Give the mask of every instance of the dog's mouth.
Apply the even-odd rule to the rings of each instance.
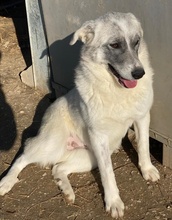
[[[131,80],[125,79],[122,77],[120,75],[115,69],[112,65],[108,64],[108,66],[110,70],[115,77],[117,77],[119,83],[126,88],[132,88],[136,87],[137,83],[137,80]]]

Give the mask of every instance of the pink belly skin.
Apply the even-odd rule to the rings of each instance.
[[[73,150],[79,148],[86,148],[86,145],[81,141],[77,135],[70,135],[67,140],[67,150]]]

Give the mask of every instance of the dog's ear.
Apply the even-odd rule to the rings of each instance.
[[[88,44],[93,40],[94,36],[94,30],[93,25],[94,27],[94,23],[93,21],[89,21],[85,23],[81,26],[81,28],[76,31],[73,36],[73,37],[70,42],[70,45],[74,45],[77,41],[77,40],[81,40],[84,44]]]

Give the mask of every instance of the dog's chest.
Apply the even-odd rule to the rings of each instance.
[[[94,116],[96,115],[100,120],[104,120],[108,118],[108,119],[113,121],[114,120],[118,122],[122,122],[123,123],[127,121],[133,121],[143,117],[150,108],[152,103],[152,99],[153,95],[151,91],[145,91],[135,94],[129,94],[125,93],[125,95],[121,95],[116,96],[112,94],[110,94],[106,96],[97,96],[92,102],[90,110],[90,114],[94,114]]]

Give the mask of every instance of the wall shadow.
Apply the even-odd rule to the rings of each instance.
[[[76,68],[78,64],[80,59],[80,55],[82,44],[82,43],[78,41],[75,45],[72,46],[69,44],[73,35],[74,34],[72,34],[61,40],[58,40],[51,44],[47,49],[43,51],[41,57],[39,58],[43,58],[46,55],[50,56],[51,72],[52,85],[53,89],[57,85],[61,86],[62,90],[60,95],[62,95],[69,90],[74,87],[74,76],[75,68]]]
[[[42,52],[42,54],[40,58],[44,57],[47,54],[50,60],[51,74],[52,84],[52,88],[54,88],[55,87],[58,91],[57,86],[61,87],[61,95],[65,94],[69,90],[74,87],[74,75],[75,69],[79,63],[81,47],[82,47],[82,43],[78,40],[75,45],[70,46],[70,42],[73,36],[73,32],[69,35],[62,39],[58,39],[57,41],[52,42],[52,38],[53,34],[49,33],[48,30],[49,30],[47,26],[46,27],[45,17],[43,13],[42,3],[39,1],[40,12],[41,14],[43,24],[44,32],[46,36],[48,48]],[[56,93],[58,93],[57,90]]]

